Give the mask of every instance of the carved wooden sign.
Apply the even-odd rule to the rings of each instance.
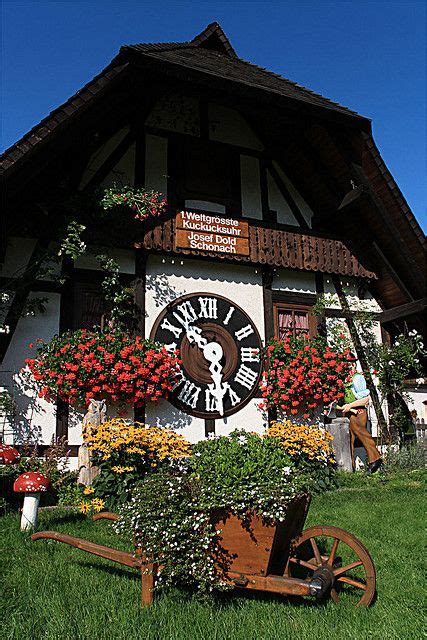
[[[214,214],[197,213],[188,211],[177,212],[175,223],[175,234],[174,238],[175,248],[181,248],[204,251],[208,251],[238,255],[249,255],[249,234],[248,223],[245,221],[222,217]]]

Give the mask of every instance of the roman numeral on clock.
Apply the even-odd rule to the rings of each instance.
[[[235,406],[241,401],[241,399],[238,395],[232,388],[229,384],[228,389],[228,391],[231,405],[234,407]]]
[[[184,385],[181,390],[178,396],[179,400],[188,405],[193,409],[196,407],[201,388],[196,385],[190,381],[185,379]]]
[[[254,331],[251,325],[249,324],[235,332],[235,336],[238,341],[240,341],[245,338],[254,333]]]
[[[209,297],[199,297],[198,299],[200,307],[200,317],[207,318],[217,318],[217,299]]]
[[[169,331],[176,337],[174,338],[179,338],[182,332],[182,328],[171,324],[169,320],[165,318],[160,326],[161,326],[162,329]]]
[[[188,330],[189,326],[193,324],[198,318],[196,313],[194,309],[191,304],[191,302],[187,300],[175,308],[181,313],[179,315],[175,310],[172,315],[182,324],[186,331]]]
[[[230,307],[225,319],[224,318],[223,324],[227,326],[235,310],[234,306]]]
[[[241,347],[241,361],[244,362],[259,362],[259,350],[258,348],[248,347]]]
[[[216,398],[212,395],[209,389],[205,389],[205,407],[206,411],[213,412],[217,411],[217,402]]]
[[[258,373],[254,371],[242,363],[234,379],[234,381],[247,388],[247,389],[251,389],[254,385],[258,377]]]

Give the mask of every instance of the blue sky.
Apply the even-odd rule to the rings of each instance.
[[[2,150],[12,144],[50,111],[64,101],[104,67],[124,43],[185,40],[192,38],[213,20],[219,21],[240,56],[278,73],[347,106],[372,119],[374,136],[385,161],[421,225],[427,231],[426,160],[426,8],[424,0],[341,0],[335,1],[313,0],[218,1],[128,0],[50,0],[2,0],[2,50],[3,87]]]

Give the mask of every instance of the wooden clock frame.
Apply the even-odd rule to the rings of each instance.
[[[262,341],[258,329],[250,317],[240,306],[224,296],[219,295],[212,292],[197,291],[179,297],[169,303],[157,317],[150,332],[150,340],[154,341],[159,328],[164,319],[176,305],[195,298],[202,297],[215,298],[224,302],[237,311],[250,323],[256,343],[255,348],[259,348],[259,362],[256,379],[252,387],[244,398],[239,401],[235,406],[230,407],[221,415],[216,411],[208,411],[190,407],[181,401],[174,393],[168,399],[171,404],[187,414],[207,420],[214,420],[226,418],[236,413],[246,406],[257,393],[263,370]],[[229,379],[236,372],[240,362],[240,357],[237,353],[237,348],[230,348],[230,342],[227,346],[228,358],[224,367],[225,380]],[[201,371],[189,370],[184,364],[184,371],[186,378],[198,385],[209,382],[203,379],[197,379],[197,375],[202,378]],[[188,346],[185,342],[181,355],[183,360],[186,356],[183,350],[188,351]],[[230,332],[227,331],[230,340],[235,344],[235,341]],[[222,343],[226,342],[226,337],[222,333]],[[217,323],[212,323],[223,330],[223,326]],[[210,324],[205,322],[205,326]]]

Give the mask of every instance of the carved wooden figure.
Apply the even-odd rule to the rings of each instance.
[[[91,486],[92,482],[99,472],[98,468],[96,466],[92,465],[90,452],[85,442],[79,447],[78,456],[78,468],[79,472],[78,479],[78,483],[88,486]],[[105,422],[106,414],[106,400],[90,400],[88,410],[83,419],[82,424],[84,433],[85,429],[88,425],[97,426]]]

